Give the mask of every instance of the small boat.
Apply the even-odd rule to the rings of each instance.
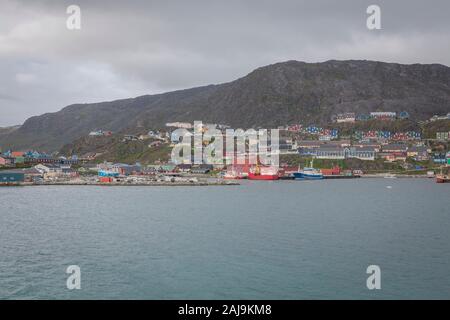
[[[439,183],[449,183],[450,181],[450,176],[447,174],[443,174],[443,171],[441,166],[440,174],[437,174],[436,177],[436,182]]]
[[[279,173],[277,168],[271,167],[261,167],[257,164],[256,166],[253,170],[251,169],[248,174],[248,179],[251,180],[278,180],[279,178]]]
[[[310,167],[306,167],[302,170],[298,169],[300,170],[298,172],[294,172],[293,174],[296,180],[319,180],[324,178],[322,173],[319,169],[315,169],[313,166],[313,159],[310,164]]]
[[[436,182],[439,183],[450,183],[450,176],[441,174],[437,174],[439,175],[436,175]]]
[[[232,170],[231,171],[227,171],[224,175],[223,178],[226,179],[234,180],[239,179],[245,179],[246,177],[247,176],[243,173]]]

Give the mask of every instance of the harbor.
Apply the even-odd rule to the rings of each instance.
[[[305,306],[316,313],[356,313],[349,301],[392,300],[450,300],[450,5],[448,1],[254,1],[98,1],[0,0],[0,299],[15,312],[29,311],[12,301],[31,301],[32,306],[52,313],[51,302],[69,301],[67,312],[87,315],[83,305],[99,304],[102,311],[128,315],[142,305],[151,317],[166,319],[289,319],[306,313]],[[332,304],[332,308],[317,308],[316,304]],[[417,314],[415,304],[404,309]]]
[[[344,170],[338,166],[330,168],[316,168],[312,159],[305,167],[282,166],[278,167],[273,166],[253,165],[232,165],[219,170],[211,165],[201,165],[197,166],[185,165],[172,165],[168,164],[148,166],[104,162],[96,165],[74,166],[67,164],[39,164],[29,168],[9,170],[0,170],[0,186],[57,186],[64,185],[97,186],[230,186],[239,185],[242,180],[277,181],[281,182],[291,180],[300,182],[307,180],[343,180],[365,178],[401,178],[432,179],[439,183],[449,182],[448,174],[445,173],[448,168],[444,167],[439,170],[416,173],[412,171],[407,173],[384,172],[366,173],[359,170]]]
[[[26,277],[35,286],[25,285],[15,263],[2,264],[0,296],[9,299],[109,299],[209,299],[222,298],[262,299],[373,298],[373,293],[364,288],[366,266],[374,261],[389,270],[390,280],[376,296],[380,298],[448,298],[448,286],[442,281],[448,274],[449,251],[445,245],[450,243],[448,185],[438,185],[431,179],[361,179],[352,180],[270,181],[241,180],[236,187],[145,186],[127,187],[52,185],[24,188],[0,188],[3,208],[0,229],[4,241],[3,254],[13,261],[21,261],[21,267],[31,271]],[[65,290],[65,279],[45,277],[46,274],[63,274],[68,262],[82,265],[86,287],[76,292]],[[119,273],[122,281],[112,281]],[[326,275],[326,281],[317,275]]]
[[[434,179],[438,183],[450,182],[448,176],[443,174],[412,174],[377,173],[373,174],[365,174],[361,172],[342,171],[337,167],[330,169],[317,169],[311,166],[294,170],[287,168],[282,168],[256,166],[247,168],[243,167],[238,170],[234,168],[227,170],[202,173],[183,172],[175,168],[173,172],[160,173],[154,172],[145,174],[141,172],[120,173],[116,171],[102,171],[86,173],[81,170],[81,174],[77,171],[73,171],[68,175],[63,173],[57,174],[53,173],[49,175],[45,172],[41,172],[35,169],[28,169],[9,171],[0,171],[0,186],[6,187],[11,186],[65,186],[69,185],[78,186],[228,186],[239,185],[242,180],[277,181],[281,182],[291,180],[300,182],[307,180],[344,180],[364,178]]]
[[[167,122],[165,129],[136,129],[119,133],[108,130],[98,129],[81,138],[74,144],[50,153],[34,150],[21,151],[9,150],[0,153],[0,185],[53,185],[178,186],[238,185],[241,179],[268,181],[341,180],[364,178],[433,178],[438,183],[447,183],[450,169],[449,131],[429,133],[425,130],[407,131],[373,130],[360,130],[355,129],[370,121],[384,127],[396,127],[409,119],[408,112],[382,112],[373,112],[367,115],[337,114],[328,126],[293,124],[286,124],[273,130],[278,140],[272,147],[273,141],[264,136],[266,141],[259,141],[253,146],[248,145],[249,139],[245,134],[237,140],[226,134],[230,128],[227,124],[196,121],[192,124],[181,122]],[[217,148],[208,137],[212,134],[226,146],[218,159],[210,159],[204,151]],[[449,114],[430,118],[425,124],[431,126],[438,122],[446,125],[450,118]],[[179,135],[178,130],[184,130],[184,135]],[[277,159],[276,163],[271,162],[272,157]],[[237,146],[238,141],[243,145]]]

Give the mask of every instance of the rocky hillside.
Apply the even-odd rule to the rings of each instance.
[[[20,128],[20,126],[13,126],[9,127],[0,127],[0,137],[11,133]]]
[[[77,155],[80,156],[85,156],[88,154],[95,154],[95,161],[98,162],[106,161],[119,162],[133,164],[137,162],[144,164],[155,163],[153,162],[159,161],[166,162],[170,157],[171,149],[168,143],[163,143],[150,147],[149,145],[157,140],[152,139],[148,139],[141,141],[123,141],[123,136],[116,134],[111,136],[97,137],[90,137],[88,136],[80,138],[71,143],[64,146],[61,150],[61,154],[67,156]]]
[[[328,122],[332,114],[350,111],[362,113],[373,111],[408,111],[415,120],[423,120],[435,114],[445,114],[450,111],[450,67],[436,64],[426,65],[406,65],[368,61],[329,61],[322,63],[307,63],[295,61],[288,61],[267,66],[257,69],[246,76],[232,82],[154,95],[148,95],[135,98],[100,103],[71,105],[58,112],[30,118],[18,129],[8,134],[0,135],[0,147],[19,149],[37,148],[46,151],[56,150],[95,129],[111,130],[115,132],[130,130],[134,128],[161,128],[168,121],[189,121],[200,120],[228,124],[234,127],[247,127],[260,126],[268,127],[297,122],[322,124]]]

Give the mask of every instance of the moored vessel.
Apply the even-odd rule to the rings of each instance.
[[[303,170],[299,170],[298,172],[294,172],[293,174],[296,180],[318,180],[323,179],[323,175],[321,171],[319,169],[315,169],[313,166],[313,159],[310,164],[310,167],[304,167]]]
[[[441,174],[437,174],[439,175],[436,175],[436,182],[439,183],[450,183],[450,176]]]
[[[240,172],[232,171],[228,171],[224,174],[223,178],[226,179],[232,180],[245,179],[247,177],[244,173]]]
[[[449,183],[450,181],[450,176],[449,176],[447,171],[445,175],[443,172],[443,167],[441,167],[440,172],[439,174],[436,174],[436,182],[439,183]]]
[[[261,167],[258,165],[256,165],[255,168],[251,169],[250,170],[248,174],[248,179],[251,180],[278,180],[279,178],[279,173],[277,168],[273,167]]]

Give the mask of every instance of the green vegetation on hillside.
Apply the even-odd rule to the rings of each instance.
[[[101,162],[105,161],[118,162],[132,164],[139,162],[146,164],[153,163],[157,161],[166,162],[169,158],[171,150],[170,146],[167,143],[156,146],[149,147],[149,144],[157,140],[151,139],[132,141],[123,141],[123,135],[116,134],[111,136],[88,136],[77,140],[72,143],[67,145],[62,148],[61,153],[66,156],[76,155],[83,158],[85,155],[94,153],[97,155],[95,159],[96,162]]]
[[[167,144],[162,145],[155,147],[150,148],[146,145],[142,145],[142,143],[136,142],[129,142],[117,146],[112,150],[99,156],[94,160],[97,162],[107,161],[124,163],[131,164],[138,162],[142,164],[151,164],[159,162],[167,162],[170,157],[171,147]]]
[[[423,127],[423,133],[424,133],[423,137],[429,139],[436,139],[436,133],[439,132],[450,132],[450,120],[436,120],[438,121],[434,121],[426,123]]]

